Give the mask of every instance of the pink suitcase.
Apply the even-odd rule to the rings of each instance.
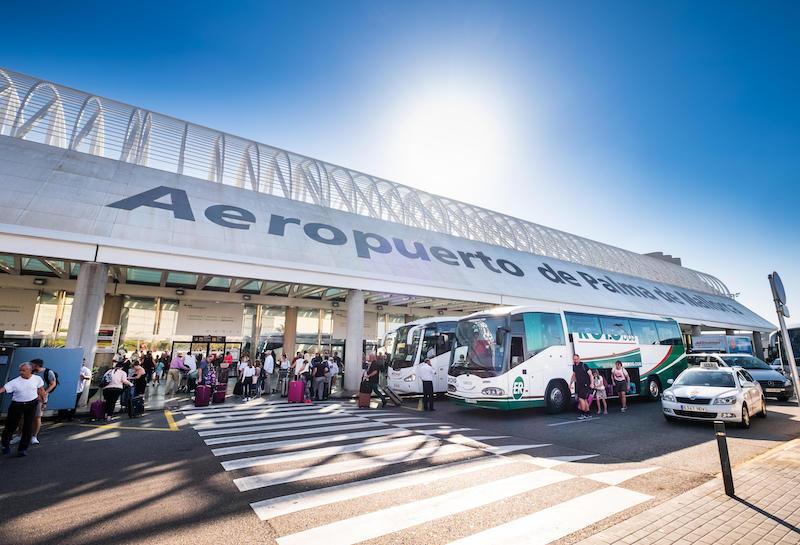
[[[218,384],[212,396],[212,403],[217,404],[225,402],[226,397],[227,385],[225,384]]]
[[[101,399],[93,402],[90,406],[90,417],[93,419],[103,419],[105,416],[105,401]]]
[[[195,390],[195,407],[204,407],[209,405],[211,397],[211,387],[204,385],[198,385]]]
[[[288,403],[301,403],[303,402],[305,386],[303,381],[292,381],[289,383],[288,394]]]

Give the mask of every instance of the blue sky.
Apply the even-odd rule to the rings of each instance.
[[[0,65],[282,147],[636,251],[661,250],[684,258],[684,265],[717,275],[750,307],[775,322],[765,275],[775,268],[782,273],[793,306],[800,312],[800,216],[797,212],[800,177],[800,2],[455,2],[127,2],[48,3],[47,15],[32,13],[29,3],[10,1],[3,8],[10,22],[0,37]]]

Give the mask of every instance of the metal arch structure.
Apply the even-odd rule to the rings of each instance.
[[[157,113],[0,68],[0,134],[193,177],[454,236],[648,279],[702,292],[731,296],[728,287],[714,276],[661,260],[417,189]]]

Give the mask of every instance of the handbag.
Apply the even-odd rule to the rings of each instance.
[[[371,393],[372,391],[372,386],[370,382],[368,381],[362,381],[360,385],[359,392],[362,393]]]
[[[595,395],[594,393],[590,393],[587,399],[587,403],[590,405],[591,405],[594,399]]]
[[[241,381],[237,380],[233,390],[233,395],[242,395],[243,393],[243,385]]]

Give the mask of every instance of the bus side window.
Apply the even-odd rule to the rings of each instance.
[[[598,316],[585,314],[571,313],[565,313],[567,321],[568,329],[569,333],[579,333],[590,334],[599,336],[603,333]]]
[[[515,367],[524,361],[525,359],[523,340],[523,337],[519,336],[511,336],[510,353],[510,366],[511,368]]]
[[[661,345],[678,345],[682,344],[682,337],[679,327],[673,322],[656,322],[656,326]]]
[[[526,347],[526,359],[535,355],[548,347],[565,345],[563,326],[560,315],[552,313],[525,313],[523,316],[524,320]]]
[[[647,320],[631,319],[630,321],[633,335],[637,337],[640,345],[655,345],[659,344],[659,338],[655,323]]]

